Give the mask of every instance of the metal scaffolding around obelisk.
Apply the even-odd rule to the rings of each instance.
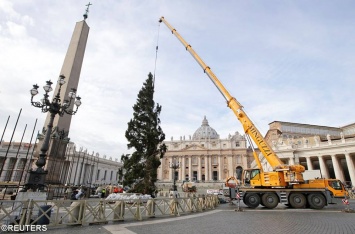
[[[84,20],[76,23],[68,49],[59,75],[64,75],[66,83],[61,88],[61,100],[67,99],[68,95],[72,88],[78,89],[79,80],[85,52],[89,31],[89,27],[86,22],[88,15],[88,10],[91,3],[87,5],[86,13],[84,15]],[[49,148],[47,152],[47,162],[45,168],[49,173],[46,178],[45,183],[48,184],[60,184],[64,181],[60,181],[61,173],[65,173],[65,156],[67,143],[69,142],[69,137],[68,139],[72,115],[66,115],[60,116],[58,115],[54,118],[52,135]],[[45,132],[50,119],[50,113],[48,113],[44,125],[43,132]],[[43,139],[40,139],[38,147],[39,149],[43,143]],[[59,86],[57,84],[54,93],[58,93]]]

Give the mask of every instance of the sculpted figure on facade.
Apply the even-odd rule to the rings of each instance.
[[[279,145],[283,145],[283,139],[281,134],[278,139],[278,143]]]
[[[272,144],[273,148],[277,148],[276,147],[277,144],[275,140],[272,140]]]
[[[292,146],[293,144],[293,138],[289,138],[287,139],[288,145]]]
[[[314,138],[315,145],[318,145],[319,143],[318,138],[319,137],[315,135]]]
[[[340,133],[341,141],[343,143],[345,143],[345,140],[343,132]]]

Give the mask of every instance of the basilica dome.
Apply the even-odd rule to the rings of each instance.
[[[211,127],[210,127],[206,118],[206,116],[205,116],[202,122],[202,125],[197,129],[193,135],[192,140],[210,139],[219,139],[219,136],[215,130]]]

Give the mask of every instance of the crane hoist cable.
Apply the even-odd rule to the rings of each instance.
[[[154,89],[155,81],[155,76],[157,63],[158,51],[159,38],[160,30],[160,22],[158,25],[158,32],[157,39],[156,50],[155,63],[154,67],[153,80],[153,87]]]

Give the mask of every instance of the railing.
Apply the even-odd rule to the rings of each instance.
[[[35,200],[20,201],[2,201],[0,204],[0,225],[48,225],[48,227],[53,227],[73,225],[86,225],[96,223],[105,223],[130,220],[134,220],[139,221],[153,217],[178,216],[195,212],[201,212],[208,210],[215,209],[219,202],[218,197],[213,195],[208,195],[201,197],[173,198],[137,199],[111,200],[96,199],[82,200],[73,201],[69,200],[33,201]]]

